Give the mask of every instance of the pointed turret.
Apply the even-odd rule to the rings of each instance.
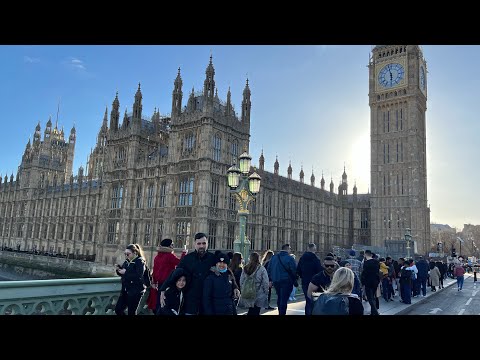
[[[304,183],[304,178],[303,163],[301,166],[301,170],[299,174],[300,178],[300,182],[303,183]]]
[[[263,153],[263,148],[259,159],[259,169],[263,171],[264,171],[264,165],[265,161]]]
[[[321,182],[321,189],[324,190],[325,188],[324,189],[325,183],[324,177],[323,174],[323,170],[322,172],[322,176],[320,184]]]
[[[287,171],[288,179],[292,179],[292,173],[291,160],[287,169]]]
[[[26,150],[29,150],[31,147],[31,142],[29,137],[28,143],[26,145]]]
[[[49,116],[49,118],[46,124],[46,127],[44,133],[44,141],[49,141],[51,137],[52,127],[51,116]]]
[[[356,196],[357,194],[357,190],[356,181],[355,181],[353,189],[353,195]]]
[[[71,128],[69,139],[69,143],[75,143],[76,137],[76,132],[75,125],[73,125],[72,130]]]
[[[242,122],[250,122],[250,117],[251,103],[250,99],[251,95],[248,78],[247,77],[245,88],[243,92],[242,109],[242,113],[241,118]]]
[[[137,91],[135,95],[135,99],[133,107],[133,122],[138,121],[139,123],[141,122],[142,114],[142,99],[141,86],[140,82],[139,82]]]
[[[344,166],[344,171],[342,175],[342,183],[347,183],[347,176],[345,168],[345,164]]]
[[[194,89],[192,86],[192,90],[189,96],[187,106],[187,110],[188,112],[192,112],[195,111],[196,108],[195,103],[195,98]]]
[[[110,116],[110,131],[117,131],[119,126],[119,109],[120,105],[118,97],[118,92],[117,90],[115,98],[112,104],[112,110]]]
[[[204,99],[204,110],[208,110],[209,106],[213,108],[213,102],[215,90],[215,83],[214,79],[215,71],[213,65],[212,59],[212,55],[211,54],[209,65],[208,64],[205,74],[206,72],[206,77],[204,83],[204,89],[203,93]]]
[[[330,190],[331,193],[333,193],[334,189],[333,177],[331,177]]]
[[[37,143],[39,143],[41,138],[41,130],[40,123],[39,121],[35,129],[34,136],[34,144]]]
[[[276,156],[276,160],[274,164],[274,174],[277,175],[279,174],[279,167],[278,156]]]
[[[175,117],[180,115],[181,114],[182,104],[182,99],[183,95],[182,88],[183,83],[181,77],[180,71],[180,67],[179,66],[177,76],[174,82],[174,89],[172,95],[172,109],[171,113],[172,117]]]
[[[230,86],[229,86],[227,94],[227,101],[225,109],[225,116],[228,116],[233,115],[233,108],[231,102],[231,95]]]
[[[108,107],[106,107],[103,121],[102,126],[102,130],[106,131],[108,128]]]
[[[310,181],[311,179],[311,186],[315,186],[315,178],[313,168],[312,166],[312,173]]]
[[[122,125],[122,126],[124,129],[128,128],[130,124],[129,123],[128,115],[127,113],[127,109],[126,107],[123,120]]]

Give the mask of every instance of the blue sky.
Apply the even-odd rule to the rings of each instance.
[[[272,171],[276,154],[280,163],[280,174],[285,175],[290,160],[293,168],[293,178],[298,179],[302,163],[307,183],[313,168],[318,186],[323,171],[327,184],[332,176],[336,188],[346,164],[350,192],[356,180],[359,193],[366,193],[370,186],[370,153],[369,140],[370,112],[368,104],[368,62],[371,45],[261,46],[227,45],[203,46],[110,46],[96,45],[92,46],[0,46],[0,96],[2,107],[0,142],[1,150],[0,175],[15,173],[29,137],[33,135],[35,126],[40,121],[43,130],[50,114],[54,123],[60,101],[59,125],[64,126],[67,136],[74,122],[77,130],[74,172],[85,163],[91,147],[95,146],[96,138],[106,107],[111,111],[111,104],[118,89],[121,111],[131,110],[137,85],[140,81],[143,97],[143,113],[150,116],[156,106],[163,115],[171,111],[171,95],[178,66],[182,69],[184,104],[191,89],[201,90],[210,53],[212,53],[219,98],[225,100],[229,85],[236,111],[240,111],[242,94],[247,73],[252,94],[251,135],[250,152],[256,164],[263,147],[267,170]],[[461,229],[464,223],[480,224],[480,213],[478,209],[480,168],[476,165],[480,154],[478,110],[478,86],[480,82],[480,46],[423,46],[428,69],[427,150],[428,195],[432,222],[449,224]]]

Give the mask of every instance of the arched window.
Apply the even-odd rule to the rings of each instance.
[[[218,161],[220,161],[221,157],[221,139],[220,134],[215,134],[213,140],[213,160]]]
[[[185,138],[185,151],[189,152],[193,150],[195,146],[195,138],[193,133],[188,133]]]
[[[234,140],[231,145],[231,153],[232,159],[231,163],[233,164],[234,162],[237,163],[238,161],[238,141]]]

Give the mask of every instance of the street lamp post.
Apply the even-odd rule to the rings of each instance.
[[[406,245],[407,254],[407,258],[410,258],[410,248],[411,234],[411,230],[410,228],[406,228],[406,232],[404,236],[405,237]]]
[[[248,208],[248,204],[255,199],[256,194],[259,193],[261,177],[255,172],[249,175],[251,160],[251,156],[246,151],[239,156],[239,169],[234,163],[227,171],[228,186],[230,187],[230,191],[236,198],[240,206],[238,211],[240,221],[239,238],[234,241],[234,251],[242,254],[243,257],[247,262],[250,242],[246,237],[246,225],[247,217],[249,213]]]
[[[457,237],[457,240],[459,240],[460,246],[459,251],[460,249],[459,256],[463,255],[462,254],[462,243],[465,241],[459,237]]]

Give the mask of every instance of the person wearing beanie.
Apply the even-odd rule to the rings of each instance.
[[[236,308],[234,302],[235,294],[234,289],[238,287],[236,283],[234,275],[228,267],[230,260],[227,254],[219,252],[215,255],[215,271],[208,274],[204,282],[203,295],[203,299],[204,315],[236,315]]]
[[[165,239],[161,241],[160,246],[163,247],[171,247],[173,243],[173,240],[171,239]]]
[[[153,282],[147,302],[147,306],[156,314],[160,311],[160,305],[158,288],[162,285],[179,263],[181,259],[186,255],[186,250],[183,251],[180,258],[174,253],[173,242],[171,239],[163,239],[157,249],[157,254],[154,259],[153,272],[152,276],[153,278]]]

